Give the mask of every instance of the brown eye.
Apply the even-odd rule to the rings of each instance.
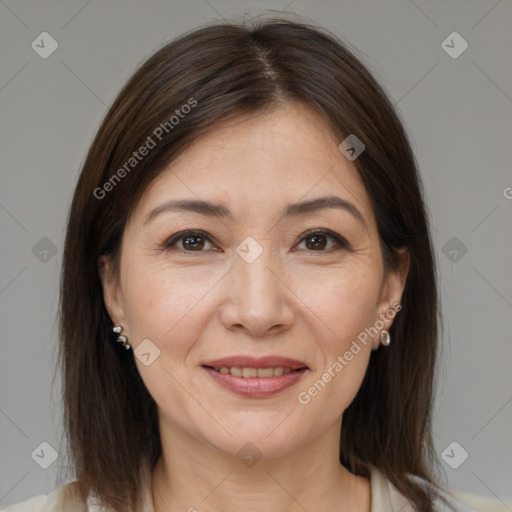
[[[318,252],[329,252],[333,249],[336,250],[344,248],[349,248],[348,242],[340,236],[335,233],[327,231],[316,231],[305,235],[300,241],[299,245],[305,243],[306,250]],[[334,244],[329,245],[329,240],[334,241]]]
[[[201,236],[186,236],[188,237],[183,237],[181,238],[182,242],[182,247],[185,249],[201,250],[204,246],[205,241],[203,237]]]
[[[327,237],[324,235],[311,235],[305,239],[306,243],[306,247],[313,250],[320,249],[325,249],[325,248],[327,244]]]
[[[181,232],[174,235],[165,242],[162,247],[167,250],[182,250],[188,252],[202,252],[209,249],[207,246],[205,250],[205,245],[208,244],[212,245],[211,241],[203,232],[189,231]]]

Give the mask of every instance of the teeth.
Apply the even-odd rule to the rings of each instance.
[[[242,377],[243,371],[243,369],[241,368],[231,368],[230,371],[231,375],[239,377]]]
[[[253,377],[257,377],[258,375],[258,369],[254,368],[242,368],[242,377],[246,378]]]
[[[223,367],[219,368],[215,368],[215,370],[223,374],[230,374],[237,377],[249,378],[262,377],[269,377],[285,375],[291,373],[292,370],[289,368],[277,367],[266,368],[238,367]]]
[[[257,376],[260,377],[273,377],[274,375],[274,369],[272,368],[261,368],[257,369]]]

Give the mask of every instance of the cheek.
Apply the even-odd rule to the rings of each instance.
[[[335,273],[331,271],[311,277],[315,277],[315,286],[308,290],[305,285],[298,293],[308,306],[310,323],[315,322],[319,327],[316,340],[318,352],[322,354],[319,364],[307,385],[302,387],[299,401],[306,406],[312,415],[319,414],[329,403],[328,414],[322,413],[324,417],[322,421],[331,421],[338,417],[348,406],[356,395],[366,372],[372,348],[371,337],[366,330],[374,325],[379,288],[376,283],[377,276],[363,273],[361,269],[357,272],[338,269]]]
[[[379,286],[378,276],[373,273],[369,273],[366,268],[361,268],[354,265],[348,267],[314,272],[310,272],[307,278],[297,281],[294,291],[307,307],[319,320],[326,335],[321,342],[330,354],[346,350],[344,346],[349,346],[353,338],[372,325],[375,320],[376,306],[378,302]]]
[[[171,411],[179,410],[184,417],[199,413],[191,411],[196,407],[196,402],[183,392],[183,385],[187,386],[188,373],[191,369],[188,357],[196,342],[200,338],[207,315],[205,308],[208,304],[208,292],[216,284],[210,272],[209,276],[202,276],[200,272],[196,272],[194,277],[175,270],[171,272],[162,267],[148,266],[143,269],[141,264],[136,271],[127,268],[127,282],[126,313],[130,327],[130,341],[135,352],[139,343],[147,339],[151,340],[160,352],[157,358],[148,366],[136,357],[135,361],[140,375],[152,397],[158,405],[162,413],[171,415],[178,422]]]
[[[151,266],[144,267],[140,264],[136,271],[130,272],[126,281],[129,285],[129,293],[125,294],[126,314],[130,324],[130,331],[136,342],[145,338],[154,339],[156,344],[173,341],[172,345],[178,350],[182,346],[187,346],[187,340],[193,338],[193,331],[198,331],[200,327],[201,310],[208,301],[208,292],[212,290],[217,280],[212,275],[211,271],[208,275],[200,270],[190,269],[184,272]],[[190,334],[182,336],[184,330]]]

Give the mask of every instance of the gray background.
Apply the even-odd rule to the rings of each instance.
[[[445,327],[441,380],[435,414],[435,432],[438,455],[454,440],[461,445],[447,451],[451,464],[461,460],[463,447],[470,455],[456,470],[441,459],[449,486],[505,500],[512,500],[512,345],[511,341],[512,295],[512,199],[511,155],[512,151],[512,70],[509,59],[512,48],[512,5],[510,1],[422,1],[418,0],[354,1],[300,1],[284,2],[224,0],[156,1],[80,0],[63,2],[0,0],[1,185],[0,190],[1,261],[0,280],[1,355],[0,370],[0,507],[49,491],[62,483],[57,478],[58,465],[63,463],[60,417],[60,377],[55,372],[57,337],[56,310],[65,218],[79,169],[102,117],[127,78],[148,54],[184,31],[219,18],[233,19],[259,14],[265,7],[296,13],[333,31],[358,49],[358,54],[385,86],[401,112],[420,165],[433,222],[433,236],[439,265]],[[30,45],[44,30],[50,33],[60,46],[51,56],[43,60]],[[450,57],[440,44],[455,30],[470,44],[457,59]],[[33,459],[30,454],[45,440],[61,454],[47,470],[38,466],[50,457],[48,449]]]

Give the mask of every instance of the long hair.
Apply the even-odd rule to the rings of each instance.
[[[343,416],[339,461],[356,474],[367,475],[370,464],[378,468],[421,512],[432,512],[436,488],[431,420],[434,391],[439,315],[435,265],[418,167],[399,116],[381,86],[349,47],[327,31],[304,23],[273,19],[240,24],[230,23],[214,24],[191,31],[162,47],[142,64],[126,84],[107,113],[87,154],[70,207],[61,274],[59,358],[63,377],[64,423],[69,452],[81,501],[92,491],[106,505],[117,511],[135,511],[140,505],[142,481],[138,469],[148,463],[152,468],[161,453],[156,405],[137,372],[133,354],[111,341],[112,324],[105,307],[98,269],[98,257],[108,254],[116,266],[119,262],[120,242],[126,221],[149,183],[200,136],[217,124],[245,113],[267,112],[289,102],[298,102],[316,110],[340,142],[353,133],[365,144],[365,150],[354,162],[371,200],[386,268],[398,268],[398,248],[406,248],[410,255],[410,267],[402,298],[402,309],[391,327],[392,345],[372,353],[362,386]],[[134,156],[143,147],[151,147],[142,159]],[[421,486],[416,476],[435,486]]]

